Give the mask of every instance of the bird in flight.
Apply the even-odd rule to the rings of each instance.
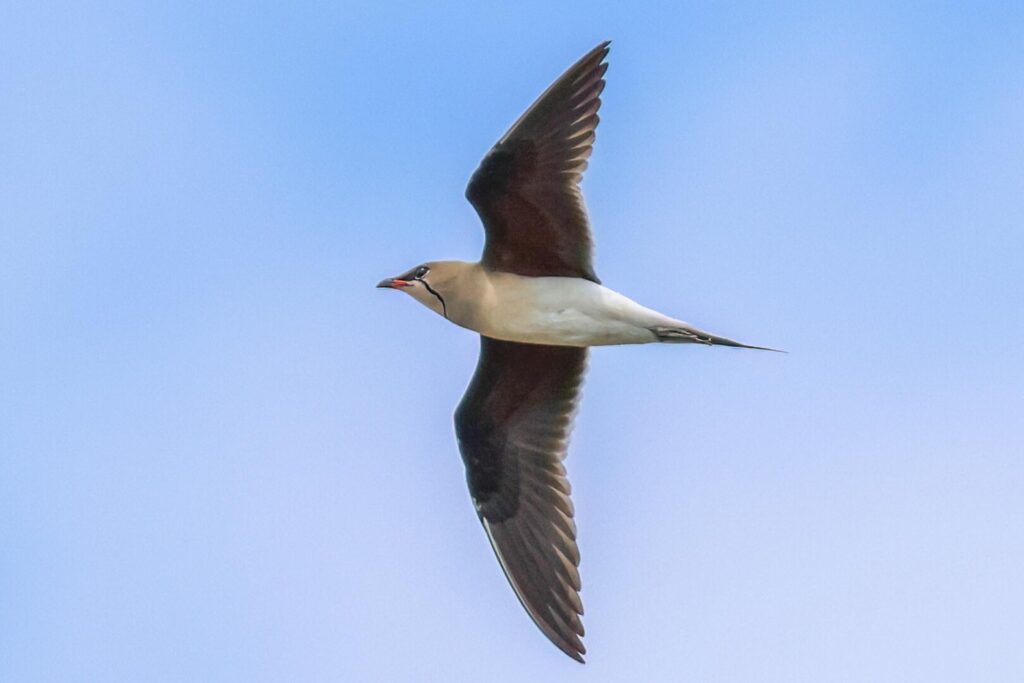
[[[563,464],[590,346],[656,343],[685,343],[771,350],[715,335],[645,307],[602,285],[593,268],[590,227],[579,184],[593,147],[610,43],[605,41],[586,54],[551,85],[488,152],[468,184],[466,196],[481,218],[487,237],[480,262],[446,261],[426,262],[376,285],[405,292],[439,315],[480,335],[480,354],[475,373],[455,413],[455,430],[474,506],[503,571],[525,610],[544,634],[567,655],[583,663],[581,583],[571,490]]]

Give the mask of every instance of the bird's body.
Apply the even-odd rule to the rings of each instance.
[[[486,242],[480,262],[438,261],[425,263],[377,285],[403,291],[451,322],[480,334],[481,348],[477,369],[455,414],[455,429],[474,506],[501,566],[524,608],[543,633],[568,656],[583,662],[579,559],[569,484],[563,462],[586,366],[588,347],[663,342],[757,348],[703,331],[643,306],[601,284],[592,266],[589,222],[578,185],[594,143],[608,50],[607,41],[590,51],[551,85],[492,148],[470,180],[466,195],[484,223]]]
[[[510,273],[486,273],[493,296],[493,305],[479,315],[480,327],[476,331],[486,336],[507,341],[582,347],[648,343],[658,341],[651,328],[660,325],[670,325],[676,322],[602,285],[580,278],[552,277],[526,277]]]
[[[559,277],[534,277],[489,270],[478,263],[451,261],[425,264],[434,272],[442,268],[452,273],[443,309],[426,289],[425,304],[457,325],[494,339],[524,343],[582,347],[639,344],[672,341],[655,330],[675,329],[691,332],[694,343],[706,343],[711,339],[730,341],[698,330],[685,323],[646,307],[603,285],[583,278]]]

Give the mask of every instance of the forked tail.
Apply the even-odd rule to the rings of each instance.
[[[658,342],[665,343],[691,343],[732,347],[770,351],[782,353],[787,353],[781,350],[767,347],[746,344],[727,338],[711,334],[689,326],[679,325],[677,326],[657,326],[649,328],[656,337]]]

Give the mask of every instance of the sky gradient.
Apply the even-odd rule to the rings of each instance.
[[[1002,3],[936,8],[937,3],[867,3],[825,9],[816,4],[562,3],[528,1],[504,4],[278,3],[2,3],[0,13],[0,680],[7,681],[1022,681],[1024,674],[1024,10]],[[718,334],[788,350],[790,355],[672,345],[595,349],[568,461],[579,523],[588,664],[581,668],[545,641],[513,598],[473,513],[450,419],[476,363],[477,338],[374,283],[428,259],[477,259],[483,235],[463,187],[485,151],[563,69],[604,38],[614,39],[597,142],[583,186],[596,236],[596,270],[609,287]]]

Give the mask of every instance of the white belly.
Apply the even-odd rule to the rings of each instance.
[[[469,327],[486,336],[509,341],[574,346],[589,346],[650,343],[658,340],[649,327],[677,322],[645,307],[614,291],[584,279],[556,277],[531,278],[504,273],[489,273],[492,284],[490,295],[482,300]]]

